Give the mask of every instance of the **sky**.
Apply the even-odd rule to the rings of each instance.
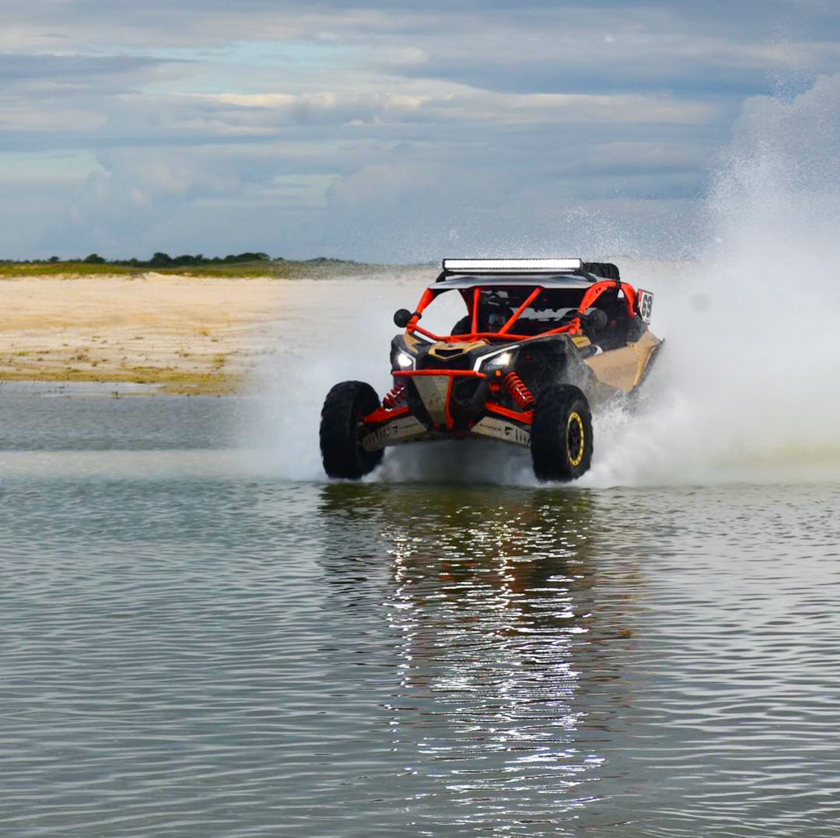
[[[73,257],[95,252],[110,258],[147,257],[156,251],[213,255],[255,250],[287,258],[330,256],[382,262],[435,261],[444,256],[502,255],[685,256],[703,234],[705,196],[742,110],[759,96],[793,97],[840,64],[840,2],[836,0],[662,0],[658,2],[502,0],[370,0],[364,3],[329,0],[4,0],[0,45],[0,258]]]

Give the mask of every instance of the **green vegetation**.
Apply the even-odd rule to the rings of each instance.
[[[146,262],[136,259],[108,261],[94,252],[84,258],[61,260],[57,255],[44,260],[18,261],[0,261],[0,278],[11,276],[50,276],[129,275],[150,272],[205,277],[256,277],[299,278],[368,273],[389,270],[393,266],[364,264],[352,261],[324,258],[296,261],[279,258],[271,259],[267,254],[250,252],[222,257],[205,257],[201,254],[174,256],[159,252]]]
[[[0,266],[0,277],[7,276],[44,276],[67,275],[115,275],[137,273],[140,271],[123,268],[108,264],[98,264],[79,262],[33,262],[23,262],[1,261]]]

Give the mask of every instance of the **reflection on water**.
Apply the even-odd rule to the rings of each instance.
[[[797,650],[785,648],[793,630],[799,639],[814,619],[813,606],[798,610],[796,600],[820,598],[819,614],[828,619],[838,594],[815,593],[812,583],[835,578],[836,530],[824,526],[836,489],[817,500],[800,490],[751,489],[640,493],[448,487],[385,487],[338,485],[321,489],[326,552],[321,559],[336,602],[347,608],[363,607],[361,580],[388,575],[381,589],[399,677],[386,701],[392,758],[405,774],[387,793],[404,800],[404,821],[417,834],[492,834],[554,835],[585,828],[590,835],[770,834],[798,823],[797,834],[831,835],[840,803],[823,785],[840,767],[840,758],[813,738],[817,729],[837,748],[840,738],[826,727],[827,702],[838,681],[833,655]],[[781,635],[753,617],[781,599],[791,608]],[[811,551],[805,560],[794,542],[772,545],[796,518]],[[787,702],[793,685],[804,680],[815,693]],[[777,762],[795,756],[799,767],[780,771]],[[840,640],[840,621],[830,617],[832,638]],[[761,538],[761,564],[750,561]],[[803,502],[810,507],[807,520],[800,518]]]
[[[635,646],[633,623],[642,578],[630,545],[625,543],[626,558],[608,567],[598,567],[599,542],[611,534],[598,529],[604,511],[589,492],[486,489],[414,488],[395,492],[372,486],[325,486],[321,510],[328,525],[330,552],[323,560],[328,574],[340,576],[347,562],[365,562],[365,554],[347,553],[347,531],[364,545],[379,542],[389,557],[390,584],[385,603],[389,627],[398,634],[399,687],[387,704],[392,748],[412,778],[405,796],[417,829],[460,828],[553,835],[557,825],[597,798],[604,757],[599,743],[616,728],[616,713],[632,699],[623,663]],[[339,561],[331,550],[341,544]]]
[[[60,423],[39,407],[30,414],[5,405],[7,451],[0,456],[0,672],[0,834],[19,836],[290,836],[505,835],[556,836],[836,835],[840,811],[840,671],[836,649],[840,648],[840,486],[826,485],[599,490],[376,483],[357,485],[285,482],[212,445],[207,402],[180,403],[180,421],[167,433],[161,401],[114,406],[98,453],[85,450],[81,436],[61,451]],[[67,408],[76,428],[98,433],[97,404],[54,400]],[[176,445],[181,436],[194,441],[192,452]]]

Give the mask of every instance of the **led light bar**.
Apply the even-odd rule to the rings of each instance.
[[[444,259],[442,265],[444,273],[471,274],[516,273],[542,273],[551,274],[569,272],[578,272],[583,270],[583,263],[581,259]]]

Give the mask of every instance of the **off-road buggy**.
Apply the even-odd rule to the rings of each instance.
[[[579,477],[589,468],[593,451],[591,408],[622,394],[632,394],[644,380],[662,343],[648,329],[653,295],[621,281],[618,268],[610,263],[587,263],[577,259],[446,259],[435,283],[426,289],[415,311],[397,310],[393,321],[406,331],[393,339],[390,352],[393,388],[381,402],[371,385],[354,380],[335,385],[327,395],[321,417],[320,444],[325,473],[334,478],[359,479],[380,464],[386,446],[419,441],[487,437],[531,449],[534,472],[539,479],[565,481]],[[461,296],[467,311],[447,335],[437,335],[419,325],[426,308],[447,291]]]

